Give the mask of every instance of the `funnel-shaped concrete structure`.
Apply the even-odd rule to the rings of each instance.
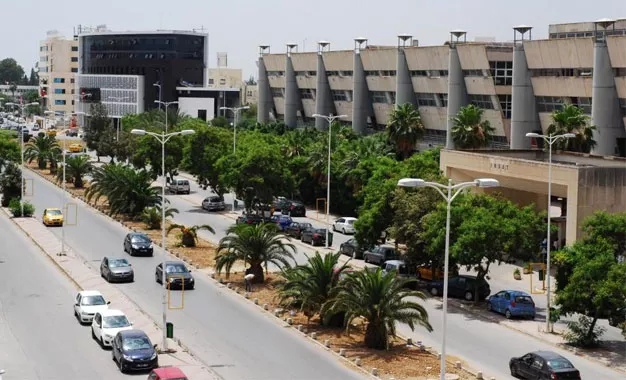
[[[412,36],[405,34],[398,35],[398,53],[397,58],[396,81],[396,106],[409,103],[417,108],[417,103],[409,70],[404,49],[407,43],[411,46]]]
[[[316,114],[325,115],[336,114],[335,107],[332,96],[331,90],[326,72],[323,56],[324,51],[329,48],[330,43],[326,41],[320,41],[318,44],[317,67],[316,86]],[[321,130],[327,130],[328,126],[328,123],[326,119],[319,117],[315,117],[315,128]]]
[[[274,108],[274,104],[266,69],[263,59],[263,54],[269,49],[269,45],[262,45],[259,47],[260,53],[258,63],[258,82],[257,80],[258,90],[257,119],[259,123],[266,123],[270,121],[270,113]]]
[[[367,127],[367,118],[372,114],[371,109],[372,107],[364,69],[360,53],[361,49],[368,40],[364,38],[356,38],[355,43],[353,77],[353,112],[352,127],[354,132],[360,135],[365,134]]]
[[[448,83],[447,125],[446,134],[446,149],[454,149],[454,144],[452,136],[453,118],[456,116],[460,109],[468,104],[468,97],[462,69],[457,49],[457,45],[463,36],[465,42],[466,32],[457,30],[451,32],[451,38],[449,48]]]
[[[301,108],[301,101],[295,73],[291,59],[291,52],[298,46],[295,44],[287,44],[287,50],[285,68],[285,101],[284,122],[287,127],[294,128],[297,126],[297,113]]]

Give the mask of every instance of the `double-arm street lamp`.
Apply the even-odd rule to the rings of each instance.
[[[347,117],[347,115],[338,115],[334,116],[331,114],[328,115],[316,114],[311,115],[316,118],[321,118],[325,119],[328,123],[328,153],[327,176],[327,187],[326,210],[326,247],[329,248],[330,246],[329,237],[330,225],[329,221],[330,203],[330,196],[331,162],[331,143],[332,135],[331,131],[333,122],[338,119]]]
[[[246,110],[250,108],[249,106],[243,106],[241,107],[220,107],[220,110],[225,110],[223,111],[229,110],[234,113],[233,134],[233,154],[236,154],[236,130],[238,122],[238,115],[241,110]],[[235,212],[235,203],[236,195],[233,191],[232,213],[233,212]]]
[[[525,137],[539,139],[543,139],[548,145],[549,158],[548,161],[548,192],[547,215],[547,225],[546,248],[546,269],[545,278],[547,278],[546,295],[547,293],[546,322],[546,331],[551,332],[551,327],[550,315],[551,299],[550,261],[551,249],[551,191],[552,169],[552,147],[554,143],[561,139],[567,139],[577,137],[572,133],[568,133],[557,135],[543,135],[536,133],[527,133]]]
[[[165,109],[165,130],[164,128],[165,134],[167,134],[168,128],[168,108],[171,104],[172,105],[180,103],[178,101],[164,102],[160,100],[156,100],[153,102],[159,104],[159,109],[161,109],[161,105],[163,105]]]
[[[471,187],[477,187],[486,188],[499,186],[498,180],[487,178],[479,179],[454,185],[451,179],[448,180],[448,185],[444,185],[436,182],[428,182],[421,179],[405,178],[398,181],[398,186],[403,187],[427,187],[434,188],[447,202],[446,230],[445,235],[444,269],[443,300],[443,316],[442,339],[442,345],[440,363],[440,380],[445,380],[446,335],[447,317],[447,306],[449,274],[449,259],[451,204],[456,197],[463,189]]]
[[[163,252],[162,269],[162,281],[163,289],[162,300],[163,304],[162,315],[163,343],[162,341],[163,352],[167,352],[167,334],[166,330],[167,316],[167,293],[168,285],[166,273],[166,264],[167,258],[166,243],[165,220],[165,190],[166,186],[165,167],[165,145],[173,136],[182,135],[190,135],[196,132],[193,130],[184,130],[167,134],[165,132],[159,133],[149,132],[142,129],[132,129],[131,134],[143,136],[144,135],[150,135],[157,139],[162,144],[162,186],[161,209],[162,214],[161,227],[162,238],[161,243]]]

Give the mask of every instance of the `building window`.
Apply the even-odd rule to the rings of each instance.
[[[55,83],[65,83],[65,78],[54,78],[53,81]]]
[[[295,71],[295,75],[298,76],[304,76],[306,75],[306,71]]]
[[[394,70],[385,70],[381,71],[381,76],[385,77],[392,76],[396,76],[396,71]]]
[[[544,69],[531,69],[531,76],[536,77],[592,77],[593,73],[593,68],[546,68]]]
[[[513,69],[513,65],[512,61],[490,61],[490,73],[494,80],[494,84],[497,85],[512,86]]]
[[[382,103],[386,104],[388,103],[386,93],[383,91],[371,91],[371,98],[373,103]]]
[[[424,70],[412,70],[411,69],[410,74],[413,77],[424,76],[428,76],[428,71]]]
[[[435,98],[435,94],[433,93],[415,93],[418,105],[419,106],[421,106],[436,107],[437,105]]]
[[[42,45],[44,46],[40,46],[40,51],[43,52],[47,52],[48,50],[48,46],[46,45]]]
[[[571,100],[571,104],[575,105],[583,110],[584,113],[589,115],[591,114],[592,104],[592,99],[589,97],[572,97]]]
[[[66,100],[61,100],[57,99],[56,101],[55,99],[55,105],[66,105]]]
[[[380,76],[380,71],[374,70],[370,70],[372,71],[365,71],[365,75],[368,76]]]
[[[441,77],[448,76],[448,70],[430,70],[429,73],[429,77]]]
[[[66,90],[64,89],[55,88],[54,91],[55,94],[65,94],[66,92]]]
[[[73,73],[77,73],[78,72],[78,68],[71,68],[71,72]]]
[[[268,78],[269,76],[273,76],[278,77],[284,76],[284,72],[282,71],[267,71]]]
[[[226,84],[226,80],[225,78],[221,78],[220,80],[220,84],[221,86],[225,86]]]
[[[472,104],[482,109],[494,109],[493,103],[490,95],[469,95],[469,100],[470,104]]]
[[[213,85],[214,84],[214,80],[213,78],[209,78],[208,83],[209,85]]]
[[[275,98],[282,98],[283,96],[283,89],[281,88],[271,88],[272,92],[272,96]]]
[[[339,72],[340,76],[345,77],[349,77],[353,76],[353,71],[349,70],[345,70],[347,71],[341,71]]]
[[[626,116],[626,98],[620,98],[619,101],[620,101],[620,105],[623,117],[624,116]]]
[[[300,95],[301,99],[315,99],[314,89],[300,89]],[[251,96],[251,92],[250,90],[250,95],[247,96]]]
[[[500,105],[503,117],[506,119],[510,119],[511,117],[511,103],[512,105],[511,99],[511,95],[498,95]]]
[[[78,52],[78,46],[72,46],[71,51],[76,52]]]
[[[348,91],[340,90],[332,90],[331,93],[332,93],[333,101],[348,101],[348,97],[346,93]]]
[[[447,107],[448,103],[448,94],[446,93],[440,93],[436,95],[438,96],[441,107]]]
[[[556,110],[561,110],[563,103],[563,98],[559,97],[537,96],[536,100],[538,108],[538,112],[543,112],[550,113]]]
[[[339,76],[339,71],[326,71],[326,75],[329,77],[334,76]]]
[[[614,71],[615,71],[614,75],[618,77],[626,77],[626,68],[615,68]]]
[[[71,62],[78,62],[78,57],[71,57]]]
[[[463,72],[464,76],[469,77],[484,77],[483,70],[463,70]]]

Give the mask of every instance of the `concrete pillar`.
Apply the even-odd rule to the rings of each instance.
[[[354,64],[353,73],[353,105],[352,128],[355,133],[361,135],[365,134],[367,126],[367,118],[370,113],[371,105],[368,86],[366,80],[365,72],[363,66],[360,54],[360,50],[367,41],[365,38],[356,38],[355,41]]]
[[[291,51],[298,45],[294,44],[287,44],[287,49],[285,71],[285,94],[284,101],[285,103],[284,120],[285,125],[290,128],[295,128],[297,125],[297,111],[302,107],[298,106],[301,104],[299,90],[296,80],[296,76],[293,67],[291,59]]]
[[[454,144],[451,131],[453,126],[452,118],[454,118],[462,107],[468,105],[468,98],[462,69],[456,46],[460,41],[460,37],[465,37],[466,32],[457,30],[451,32],[451,37],[449,53],[448,80],[448,95],[447,120],[446,149],[454,149]]]
[[[318,44],[317,69],[316,82],[316,114],[325,115],[336,114],[336,112],[331,90],[326,72],[323,56],[323,52],[331,43],[324,41],[320,41]],[[319,117],[315,117],[315,127],[319,130],[328,130],[328,123],[326,119]]]
[[[412,36],[408,35],[398,35],[398,42],[397,68],[396,73],[396,107],[403,104],[409,103],[413,105],[417,108],[417,104],[412,82],[406,59],[404,48],[408,42],[411,46]]]
[[[263,54],[269,49],[269,45],[260,45],[260,54],[258,62],[258,82],[257,80],[258,90],[257,119],[259,123],[266,123],[270,121],[270,111],[274,109],[274,101],[272,95],[265,65],[264,66]]]
[[[529,70],[523,44],[524,36],[528,31],[530,36],[532,27],[522,25],[514,28],[514,42],[513,65],[511,130],[510,145],[511,149],[532,149],[532,140],[526,136],[526,133],[534,132],[541,129],[536,107],[536,103]],[[520,40],[516,40],[518,32],[521,36]]]
[[[592,150],[593,154],[606,156],[617,155],[617,139],[626,136],[615,84],[615,80],[610,60],[608,49],[606,42],[606,30],[615,24],[612,20],[605,19],[595,22],[595,33],[593,79],[592,98],[592,109],[591,122],[598,129],[594,132],[593,137],[597,144]]]

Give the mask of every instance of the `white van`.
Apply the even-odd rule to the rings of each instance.
[[[190,194],[190,184],[188,180],[184,179],[174,179],[172,180],[171,180],[167,188],[169,192],[176,194],[182,193],[185,194]]]

